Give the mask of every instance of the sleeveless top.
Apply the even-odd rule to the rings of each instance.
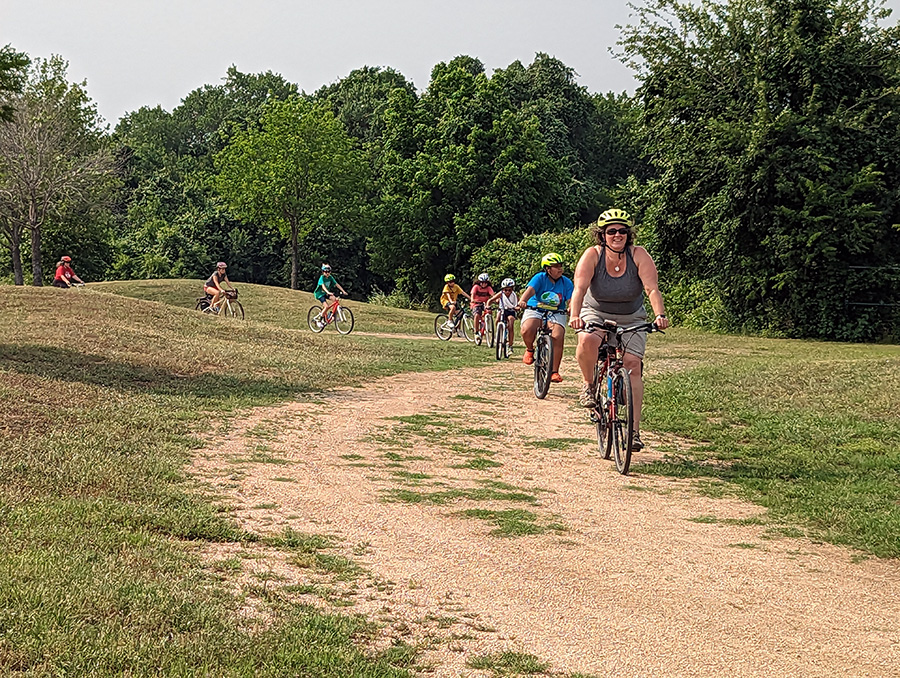
[[[219,276],[218,271],[215,271],[205,283],[205,286],[212,287],[216,287],[216,283],[217,281],[220,285],[226,276],[224,275]]]
[[[606,313],[618,315],[624,315],[633,314],[643,307],[643,286],[630,247],[626,249],[626,262],[625,271],[621,276],[615,277],[609,275],[605,261],[605,253],[601,250],[598,263],[589,287],[585,295],[583,305],[602,314]]]

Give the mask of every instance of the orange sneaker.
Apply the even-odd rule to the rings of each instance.
[[[532,365],[534,362],[534,351],[526,349],[523,355],[522,362],[526,365]]]
[[[559,383],[563,381],[563,379],[559,373],[557,372],[553,372],[550,378],[550,381],[554,383]]]

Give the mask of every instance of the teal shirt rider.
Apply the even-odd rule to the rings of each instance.
[[[322,288],[323,284],[330,293],[334,294],[338,284],[334,276],[332,275],[328,276],[320,275],[314,295],[317,300],[321,302],[325,300],[326,294]]]

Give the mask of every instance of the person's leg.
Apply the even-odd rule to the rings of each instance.
[[[566,331],[565,326],[555,323],[550,323],[551,333],[551,338],[554,350],[554,356],[552,372],[554,375],[558,375],[561,362],[563,355],[565,336]]]
[[[527,319],[523,319],[520,329],[522,338],[527,352],[533,352],[535,339],[542,322],[540,318],[529,318]]]
[[[508,344],[511,349],[513,346],[513,336],[515,324],[515,315],[511,314],[506,317]]]
[[[599,348],[602,341],[602,332],[582,332],[578,334],[578,343],[576,349],[576,358],[585,384],[592,384],[593,382],[595,368],[598,358]]]
[[[623,360],[624,364],[630,373],[630,380],[632,389],[633,407],[633,428],[636,436],[639,435],[643,394],[642,365],[642,358],[626,351]]]

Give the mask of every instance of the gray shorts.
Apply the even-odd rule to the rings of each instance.
[[[607,320],[614,321],[620,326],[626,328],[632,325],[649,322],[646,310],[643,306],[632,314],[620,314],[602,313],[592,308],[584,307],[580,314],[581,319],[588,323],[601,323]],[[646,348],[647,332],[634,332],[624,335],[625,352],[643,358]]]

